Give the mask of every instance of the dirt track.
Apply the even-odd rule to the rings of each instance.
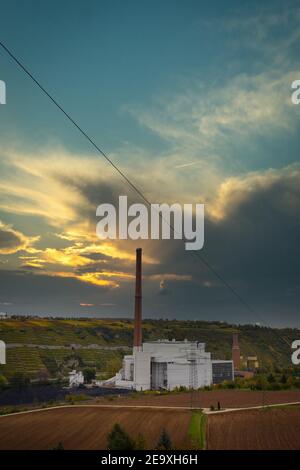
[[[140,432],[144,435],[148,448],[155,448],[161,428],[165,427],[170,435],[174,446],[178,448],[184,448],[188,446],[187,438],[191,412],[182,410],[177,411],[171,410],[155,410],[95,408],[88,407],[73,407],[41,411],[32,413],[8,416],[0,418],[0,449],[42,449],[50,449],[56,446],[61,441],[66,449],[106,449],[107,434],[116,422],[122,425],[133,438]]]
[[[289,408],[276,408],[260,410],[234,411],[234,413],[209,415],[207,421],[207,449],[228,450],[288,450],[295,449],[300,450],[300,407],[291,407]]]

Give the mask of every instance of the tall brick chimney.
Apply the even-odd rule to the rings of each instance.
[[[136,251],[136,274],[135,297],[135,306],[134,327],[134,350],[141,350],[142,344],[142,248],[137,248]]]
[[[232,353],[232,358],[234,366],[234,369],[237,370],[240,368],[240,350],[238,342],[238,334],[233,334]]]

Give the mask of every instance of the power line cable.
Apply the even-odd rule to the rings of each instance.
[[[63,107],[45,88],[40,82],[16,56],[11,51],[4,43],[0,41],[0,45],[3,49],[24,72],[53,103],[78,130],[115,170],[123,178],[133,191],[137,193],[142,200],[149,206],[151,207],[151,203],[142,192],[129,178],[108,156],[95,142],[87,133]],[[252,313],[254,313],[253,309],[248,304],[241,296],[210,264],[204,257],[194,250],[190,250],[190,253],[194,254],[214,275],[238,300],[244,307]],[[174,233],[174,227],[170,224],[168,224]]]

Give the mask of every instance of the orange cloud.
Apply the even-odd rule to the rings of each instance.
[[[31,246],[39,240],[40,236],[30,237],[26,236],[21,232],[16,230],[10,225],[4,223],[0,220],[0,254],[12,254],[21,251],[33,252],[36,250]]]

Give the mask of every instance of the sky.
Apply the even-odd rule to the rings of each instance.
[[[7,103],[0,106],[0,311],[8,313],[65,316],[133,317],[135,248],[143,247],[143,315],[149,318],[216,320],[238,323],[259,323],[263,325],[300,327],[299,241],[300,237],[300,105],[291,104],[291,83],[300,78],[300,7],[293,1],[183,1],[171,0],[143,2],[134,1],[0,1],[1,42],[5,44],[146,196],[153,203],[205,203],[205,242],[200,254],[246,303],[248,308],[197,258],[188,253],[180,240],[100,240],[96,235],[96,207],[102,203],[116,203],[119,195],[127,195],[131,204],[141,200],[77,130],[0,47],[0,79],[6,82]]]

